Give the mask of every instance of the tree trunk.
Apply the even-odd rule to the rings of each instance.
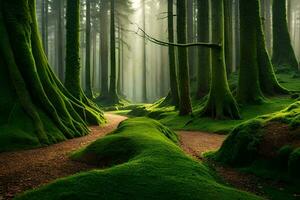
[[[108,48],[108,9],[108,4],[106,1],[102,1],[102,4],[100,14],[100,37],[101,49],[100,47],[101,55],[101,88],[100,97],[104,97],[108,95]]]
[[[275,74],[271,60],[267,50],[266,44],[265,35],[263,31],[263,25],[259,7],[260,5],[260,0],[257,0],[257,3],[253,2],[253,4],[255,4],[257,12],[249,13],[247,15],[255,14],[256,20],[257,44],[257,59],[259,71],[259,81],[261,89],[262,92],[267,95],[285,94],[289,93],[287,89],[283,88],[279,83]]]
[[[17,134],[25,130],[38,138],[40,145],[54,143],[67,138],[71,138],[84,135],[88,133],[88,123],[97,124],[104,120],[100,111],[93,108],[74,98],[64,87],[54,74],[49,65],[43,49],[37,26],[34,0],[13,0],[11,1],[0,1],[0,58],[1,56],[0,66],[1,76],[0,81],[8,81],[3,85],[10,85],[0,89],[2,94],[5,94],[6,101],[0,101],[0,107],[5,109],[0,111],[4,118],[11,116],[8,126]]]
[[[264,97],[260,88],[259,75],[258,56],[258,41],[257,24],[257,16],[259,16],[258,4],[258,0],[247,0],[249,1],[240,2],[240,9],[241,43],[241,58],[239,76],[239,80],[237,94],[237,100],[241,103],[259,103],[263,101]]]
[[[187,41],[188,43],[192,43],[195,41],[194,34],[194,0],[187,0]],[[195,70],[195,49],[194,47],[190,47],[188,50],[188,57],[189,71],[191,82],[193,85],[195,76],[196,75]]]
[[[293,48],[291,44],[291,39],[288,30],[287,16],[286,5],[286,0],[273,0],[273,54],[272,61],[276,69],[291,69],[298,70],[298,62],[295,55]]]
[[[242,103],[260,103],[264,98],[263,93],[267,95],[286,94],[289,92],[281,86],[278,82],[271,63],[266,47],[265,36],[263,32],[263,26],[259,6],[261,1],[257,0],[252,0],[248,1],[240,6],[241,10],[241,48],[241,61],[239,82],[238,91],[238,101]],[[253,84],[249,84],[250,81]]]
[[[177,73],[176,64],[175,47],[170,45],[168,48],[169,68],[170,88],[170,90],[166,98],[162,103],[161,106],[169,105],[173,105],[178,106],[179,104],[178,84]],[[168,38],[170,43],[174,43],[174,12],[173,10],[174,0],[168,0]]]
[[[63,56],[64,44],[63,39],[64,33],[64,0],[57,0],[57,30],[56,34],[57,42],[57,60],[58,76],[59,78],[63,83],[64,79],[64,60]]]
[[[228,76],[232,73],[233,69],[233,62],[232,58],[233,52],[232,54],[233,49],[232,40],[232,10],[233,12],[232,5],[232,0],[224,0],[224,7],[225,13],[224,11],[225,17],[225,48],[226,46],[225,53],[225,59],[227,74]]]
[[[198,50],[198,81],[197,98],[201,98],[208,94],[210,89],[211,73],[211,50],[207,48],[203,48],[199,47]],[[201,42],[209,42],[210,38],[210,31],[209,10],[209,1],[207,0],[199,0],[198,3],[198,21],[197,19],[198,25],[198,41]]]
[[[110,49],[111,53],[110,54],[111,68],[110,83],[109,94],[110,98],[112,101],[112,103],[118,103],[119,101],[119,99],[117,93],[117,76],[116,61],[116,57],[115,38],[116,38],[115,33],[115,0],[111,0],[111,21],[110,34],[111,38],[110,43]]]
[[[143,41],[143,78],[142,95],[142,100],[143,102],[147,102],[147,57],[146,59],[147,53],[146,38],[144,38]],[[146,2],[144,1],[142,1],[143,11],[143,28],[146,33]]]
[[[90,0],[86,0],[86,56],[85,69],[86,67],[85,75],[86,79],[85,77],[86,87],[85,92],[87,96],[87,97],[91,98],[93,97],[91,81],[91,2]]]
[[[183,47],[178,47],[178,54],[179,72],[178,70],[179,78],[179,94],[180,98],[179,109],[179,114],[182,115],[187,115],[192,113],[192,108],[190,96],[190,88],[189,67],[187,57],[187,48]],[[185,0],[179,0],[181,1],[177,1],[177,33],[178,43],[185,44],[187,41],[187,22],[186,18],[187,12],[186,14],[187,8],[187,1]]]
[[[224,4],[223,0],[211,0],[212,16],[212,24],[213,42],[222,44],[222,47],[218,48],[213,48],[211,52],[212,52],[212,73],[211,86],[209,95],[208,100],[201,114],[207,116],[214,118],[221,119],[229,117],[230,118],[236,119],[240,118],[238,109],[237,104],[232,95],[228,85],[226,70],[225,62],[224,45]]]
[[[42,0],[42,41],[45,53],[46,53],[47,56],[48,53],[48,5],[49,7],[48,2],[49,4],[48,0]]]

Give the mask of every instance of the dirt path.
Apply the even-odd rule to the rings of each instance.
[[[180,138],[181,144],[182,149],[188,154],[199,159],[203,159],[201,154],[207,151],[217,150],[222,144],[226,137],[225,135],[222,135],[210,133],[190,131],[179,131]]]
[[[103,127],[91,127],[92,132],[88,135],[83,137],[70,140],[44,148],[29,150],[5,153],[0,154],[0,200],[8,199],[12,199],[16,194],[26,190],[34,188],[40,185],[48,183],[58,178],[63,177],[94,168],[95,167],[76,162],[69,159],[68,155],[75,150],[85,146],[110,132],[114,130],[120,122],[126,119],[126,117],[109,114],[105,115],[109,119],[109,123]]]
[[[12,199],[17,194],[30,189],[35,188],[41,185],[46,184],[58,178],[64,177],[84,171],[90,170],[96,168],[96,166],[87,165],[82,163],[76,162],[69,159],[69,154],[74,151],[89,144],[94,141],[104,136],[114,130],[120,122],[126,119],[126,117],[110,114],[105,114],[109,121],[109,123],[103,127],[91,127],[92,132],[88,135],[80,138],[77,138],[47,147],[38,149],[4,153],[0,154],[0,200]],[[201,132],[179,131],[181,146],[186,153],[193,156],[198,159],[202,159],[201,153],[218,149],[227,136]],[[216,169],[223,178],[234,186],[240,185],[245,176],[240,176],[240,174],[223,168]],[[241,189],[245,189],[250,191],[254,189],[238,187]]]

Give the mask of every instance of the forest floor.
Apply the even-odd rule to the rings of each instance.
[[[0,154],[0,200],[12,199],[15,195],[48,183],[60,178],[97,168],[93,166],[73,161],[69,157],[70,153],[87,145],[113,131],[117,127],[120,122],[126,119],[126,117],[112,114],[106,114],[109,123],[103,127],[91,127],[91,132],[89,135],[79,138],[72,139],[64,142],[47,147],[37,149],[4,153]],[[180,136],[181,146],[185,152],[198,159],[202,159],[201,154],[207,151],[215,150],[220,147],[226,136],[222,135],[193,131],[194,132],[184,131],[177,131]]]
[[[87,171],[97,167],[73,161],[69,158],[69,154],[76,150],[81,148],[115,130],[120,122],[127,118],[119,115],[106,114],[106,117],[109,121],[109,123],[102,127],[91,127],[91,133],[86,136],[69,140],[43,148],[13,152],[1,153],[0,156],[0,200],[11,199],[17,194],[50,182],[58,178],[64,177],[84,171]]]
[[[75,151],[106,135],[116,129],[119,123],[128,118],[127,117],[113,114],[106,114],[109,123],[102,127],[91,127],[91,133],[83,137],[70,140],[57,144],[48,147],[30,150],[4,153],[0,153],[0,200],[12,199],[15,195],[48,183],[60,178],[97,168],[97,166],[89,165],[74,161],[69,158],[70,154]],[[199,160],[203,160],[202,153],[218,149],[222,144],[226,137],[225,135],[215,134],[196,131],[177,131],[180,137],[180,143],[183,150],[188,154]],[[274,184],[258,178],[252,175],[242,173],[237,170],[208,163],[221,177],[223,181],[239,189],[261,195],[264,195],[264,189],[265,185],[270,185]],[[282,186],[276,185],[277,188]]]

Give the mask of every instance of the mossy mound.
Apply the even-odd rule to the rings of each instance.
[[[220,184],[212,171],[201,163],[187,156],[178,146],[178,138],[176,134],[160,124],[156,121],[144,118],[136,118],[122,122],[117,130],[87,147],[72,155],[73,159],[103,166],[109,167],[109,168],[90,171],[62,179],[50,184],[24,194],[16,199],[44,200],[53,199],[85,199],[89,200],[100,199],[164,199],[182,199],[186,200],[193,199],[198,199],[215,200],[220,199],[224,200],[245,199],[261,199],[258,197]]]
[[[295,178],[295,176],[299,176],[300,163],[299,159],[300,135],[300,102],[296,102],[284,110],[271,114],[262,116],[246,122],[235,128],[223,144],[219,151],[209,156],[222,163],[228,164],[233,166],[244,167],[255,165],[257,166],[257,163],[266,163],[262,166],[274,170],[275,168],[285,174],[288,174],[290,178]]]

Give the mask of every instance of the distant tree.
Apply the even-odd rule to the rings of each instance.
[[[55,142],[50,134],[62,134],[67,138],[71,138],[89,133],[88,124],[97,124],[103,121],[102,114],[98,109],[94,109],[83,102],[73,97],[65,88],[54,74],[49,66],[46,56],[43,49],[37,26],[35,7],[35,0],[14,0],[10,1],[0,1],[0,58],[0,72],[0,82],[9,86],[0,88],[2,94],[5,94],[5,99],[0,101],[1,115],[6,118],[10,115],[12,118],[9,126],[17,133],[24,128],[24,123],[26,123],[26,130],[36,135],[41,144],[47,144]],[[70,8],[76,8],[78,1],[70,0],[74,5]],[[27,129],[32,123],[32,129]],[[12,112],[16,114],[12,117]]]
[[[211,0],[212,24],[213,42],[221,43],[221,47],[217,48],[212,48],[212,74],[211,85],[209,94],[207,102],[201,114],[207,116],[218,119],[227,118],[227,117],[236,119],[240,118],[238,107],[236,102],[232,95],[228,85],[226,70],[225,61],[225,56],[224,52],[225,48],[224,35],[224,4],[223,0]]]
[[[290,36],[288,30],[286,0],[273,0],[273,54],[272,61],[276,69],[298,69],[298,62],[295,55],[291,42]]]
[[[179,78],[178,76],[179,82],[179,95],[180,99],[179,108],[179,114],[182,115],[187,115],[192,113],[192,106],[190,96],[190,86],[189,69],[187,53],[187,48],[185,47],[178,47],[178,57],[179,71],[178,69]],[[185,0],[179,0],[181,1],[177,1],[177,37],[178,43],[184,44],[187,43],[187,1]]]

